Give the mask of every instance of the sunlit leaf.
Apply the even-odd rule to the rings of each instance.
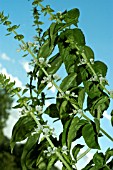
[[[76,78],[77,74],[75,73],[71,73],[71,74],[65,77],[60,85],[60,89],[61,87],[62,91],[66,92],[65,91],[72,87],[77,85]]]
[[[82,134],[85,141],[88,147],[94,149],[100,149],[100,147],[98,143],[98,135],[95,131],[95,127],[94,124],[90,123],[88,123],[83,127],[82,132]]]
[[[25,139],[29,136],[30,136],[36,125],[35,121],[33,120],[31,116],[22,116],[22,118],[21,116],[15,125],[14,125],[12,133],[11,142],[10,144],[12,151],[14,147],[16,142],[17,142],[21,141]]]

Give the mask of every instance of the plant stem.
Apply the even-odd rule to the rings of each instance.
[[[77,157],[77,161],[78,161],[86,155],[91,149],[92,148],[88,148],[86,151],[79,156]]]

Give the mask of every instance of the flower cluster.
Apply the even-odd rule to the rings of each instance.
[[[47,83],[51,82],[52,78],[52,76],[50,75],[46,76],[48,77],[44,76],[42,81],[41,82],[42,84],[47,82]]]
[[[86,64],[88,62],[86,60],[82,58],[81,60],[80,58],[80,63],[77,64],[77,66],[80,66]]]
[[[61,151],[62,153],[67,155],[68,154],[68,150],[67,146],[64,145],[61,149]]]
[[[46,137],[52,135],[54,137],[56,137],[56,135],[54,131],[54,128],[50,128],[49,126],[45,125],[43,125],[39,124],[37,128],[35,130],[36,133],[42,133],[44,137],[45,136]]]
[[[51,67],[51,64],[50,66],[49,61],[44,59],[45,58],[40,57],[38,60],[40,64],[47,67]]]
[[[48,157],[49,157],[54,154],[55,154],[55,153],[57,149],[56,147],[52,148],[53,147],[48,147],[47,150],[44,151],[45,155],[46,153]]]
[[[59,93],[58,97],[56,98],[64,98],[66,96],[74,97],[77,98],[79,96],[74,93],[76,92],[72,92],[72,94],[70,91],[66,91],[66,92]]]
[[[35,110],[41,114],[43,113],[43,107],[39,105],[38,104],[35,108]]]

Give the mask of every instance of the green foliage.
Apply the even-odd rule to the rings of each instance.
[[[63,165],[62,170],[65,169],[71,170],[76,168],[77,161],[87,154],[86,150],[82,155],[78,156],[81,149],[85,146],[78,144],[73,146],[77,139],[82,137],[88,149],[97,149],[98,151],[94,154],[93,159],[82,169],[86,170],[91,169],[91,170],[108,169],[108,170],[112,168],[112,160],[109,160],[113,155],[112,149],[108,149],[104,155],[101,151],[101,146],[99,142],[99,138],[102,137],[101,132],[113,141],[113,138],[106,133],[101,127],[101,121],[104,111],[108,109],[110,102],[110,98],[112,98],[112,92],[108,91],[105,86],[109,84],[108,83],[105,77],[107,73],[107,65],[100,61],[95,61],[95,57],[91,48],[86,45],[85,37],[81,29],[77,28],[77,25],[80,13],[78,9],[76,8],[60,13],[53,14],[54,10],[48,5],[43,7],[40,0],[35,0],[32,2],[33,8],[34,25],[36,29],[35,43],[24,43],[24,35],[16,33],[16,29],[20,26],[13,25],[9,20],[9,16],[4,16],[4,12],[0,12],[0,23],[4,24],[7,28],[8,34],[14,33],[14,38],[21,42],[20,49],[28,53],[23,56],[25,57],[29,54],[34,58],[30,60],[34,70],[28,73],[30,81],[24,90],[15,87],[15,82],[10,82],[10,77],[8,80],[5,75],[0,74],[0,85],[5,87],[7,91],[11,93],[12,96],[16,94],[19,99],[17,100],[18,104],[13,108],[21,108],[22,115],[15,125],[13,129],[11,141],[11,147],[12,151],[17,141],[19,142],[27,138],[23,151],[21,159],[22,168],[25,170],[29,169],[33,170],[35,169],[48,170],[52,169],[57,160],[62,161]],[[63,126],[63,130],[58,140],[54,137],[54,129],[50,128],[48,124],[43,119],[43,114],[47,114],[56,121],[60,119]],[[45,23],[39,20],[42,13],[50,15],[50,21],[55,20],[50,25],[48,29],[44,31],[40,26]],[[49,83],[57,89],[57,96],[46,97],[45,90]],[[63,64],[65,66],[66,76],[60,81],[60,77],[56,74]],[[44,109],[45,105],[45,101],[55,98],[57,101]],[[111,112],[111,123],[113,126],[113,112]],[[88,118],[86,112],[90,113],[93,119]],[[30,96],[24,96],[28,90],[30,92]],[[56,47],[58,47],[56,55],[54,52]],[[87,103],[87,108],[84,108],[84,103]],[[40,6],[42,10],[38,10]],[[39,43],[39,47],[35,46]]]

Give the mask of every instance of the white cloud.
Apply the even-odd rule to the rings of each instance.
[[[111,120],[111,116],[106,112],[108,111],[104,111],[103,115],[106,119]]]
[[[26,72],[30,72],[32,69],[30,65],[29,66],[29,62],[25,61],[27,62],[21,62],[21,64]]]
[[[13,75],[8,73],[5,67],[4,69],[1,64],[0,66],[0,72],[5,75],[6,75],[6,78],[10,78],[10,79],[13,83],[15,80],[15,85],[18,87],[23,88],[23,84],[22,83],[18,78],[18,77],[13,76]]]
[[[2,53],[0,56],[0,58],[2,58],[4,60],[10,61],[11,60],[9,56],[8,57],[6,53]]]
[[[55,93],[56,91],[56,89],[54,85],[53,86],[51,82],[49,83],[48,83],[47,87],[48,85],[48,89],[49,87],[52,93]],[[50,87],[51,87],[52,88],[50,88]]]

